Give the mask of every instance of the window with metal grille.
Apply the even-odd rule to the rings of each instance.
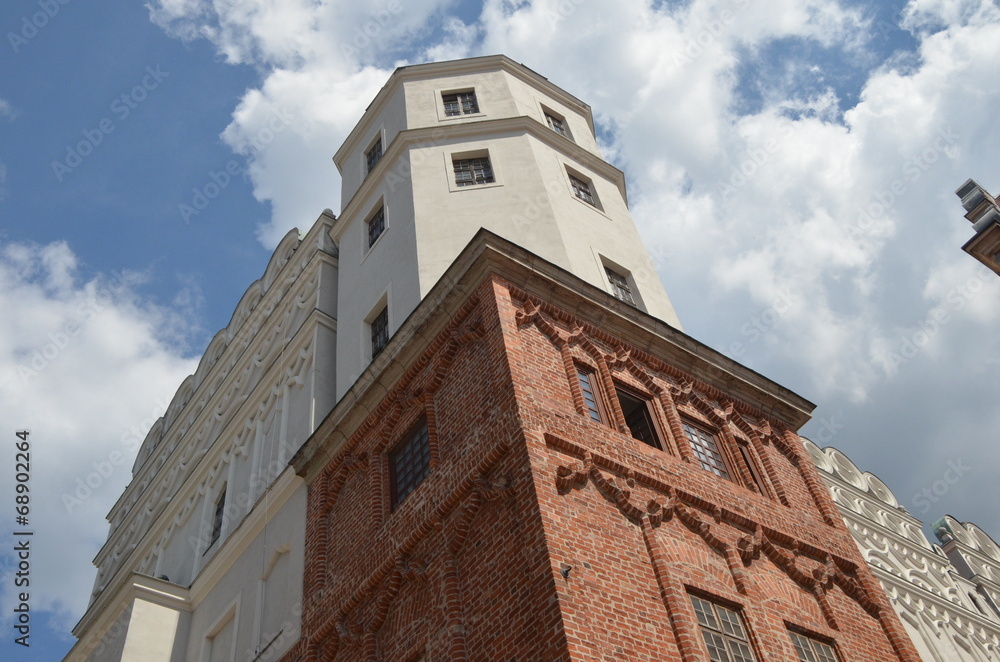
[[[488,157],[480,157],[476,158],[453,160],[455,176],[455,181],[457,186],[467,186],[491,183],[495,181],[492,168]]]
[[[633,437],[655,448],[662,449],[653,419],[649,401],[637,394],[618,388],[616,394],[627,425]]]
[[[727,480],[731,480],[725,461],[718,447],[714,435],[685,421],[683,424],[683,428],[697,459],[703,468]]]
[[[427,425],[425,419],[407,434],[403,441],[392,450],[389,456],[391,479],[391,492],[393,509],[399,505],[428,475],[430,467],[430,457]]]
[[[446,116],[458,116],[465,115],[480,113],[475,91],[471,90],[470,91],[447,93],[442,95],[445,113]]]
[[[790,632],[791,638],[797,654],[799,662],[838,662],[836,654],[832,646],[812,638],[794,632]]]
[[[562,118],[553,115],[546,112],[545,114],[546,122],[551,129],[560,135],[567,136],[564,121]]]
[[[583,395],[584,401],[590,416],[594,421],[601,422],[602,420],[600,397],[595,382],[596,376],[592,370],[579,366],[577,367],[580,385]]]
[[[750,646],[740,615],[735,611],[692,595],[690,596],[711,662],[757,662]]]
[[[590,183],[579,178],[573,175],[569,175],[574,195],[580,199],[596,207],[596,200],[592,193]]]
[[[367,172],[371,172],[383,155],[382,139],[379,137],[371,148],[366,152]]]
[[[372,360],[380,353],[387,343],[389,338],[388,325],[388,310],[386,305],[376,316],[371,323]]]
[[[619,273],[608,267],[605,267],[607,277],[612,288],[612,294],[620,300],[635,306],[635,301],[633,297],[631,287],[626,276]]]
[[[373,246],[375,242],[383,232],[385,228],[385,221],[384,206],[380,206],[380,207],[367,223],[368,227],[368,247]]]
[[[216,502],[215,507],[212,530],[209,544],[209,548],[218,540],[221,535],[224,517],[226,490],[224,487]]]

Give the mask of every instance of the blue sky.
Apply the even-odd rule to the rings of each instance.
[[[892,487],[903,506],[928,523],[946,512],[998,534],[997,378],[1000,281],[959,249],[972,233],[953,192],[968,176],[1000,193],[995,63],[1000,60],[1000,8],[985,0],[914,0],[907,2],[776,0],[765,7],[745,0],[691,0],[684,3],[599,0],[371,3],[241,0],[216,7],[200,0],[162,0],[139,4],[16,0],[0,5],[0,376],[0,435],[31,428],[34,545],[32,649],[15,647],[7,625],[0,629],[0,655],[11,660],[58,660],[73,643],[67,631],[83,613],[93,579],[91,561],[107,534],[105,515],[128,480],[131,461],[113,466],[77,504],[81,483],[117,450],[130,451],[129,430],[148,428],[253,280],[260,276],[276,241],[291,227],[308,228],[324,208],[340,209],[339,178],[331,157],[395,65],[504,52],[592,105],[605,155],[626,172],[633,214],[688,333],[819,404],[806,433],[821,446],[835,445]],[[941,482],[955,461],[970,468],[942,494],[918,497]],[[0,494],[13,494],[11,461],[0,462]],[[13,605],[9,577],[4,576],[0,599],[5,615]],[[7,549],[13,521],[0,526],[0,543]]]

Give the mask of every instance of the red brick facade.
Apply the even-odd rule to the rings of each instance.
[[[642,333],[631,327],[626,340],[610,330],[628,326],[619,319],[581,319],[495,275],[485,278],[433,338],[423,338],[424,349],[401,367],[393,384],[380,390],[376,381],[354,405],[357,424],[313,442],[312,470],[301,470],[309,482],[302,638],[284,659],[318,661],[448,661],[521,662],[557,660],[700,661],[709,659],[690,596],[695,595],[740,614],[749,646],[760,662],[795,661],[789,629],[834,646],[841,662],[918,661],[918,657],[876,580],[868,571],[791,425],[695,377],[699,357],[683,368],[655,355],[654,345],[630,346]],[[426,479],[397,507],[392,509],[388,453],[421,419],[426,421],[431,467]],[[683,428],[686,422],[714,435],[731,481],[702,469]],[[660,449],[638,441],[629,431],[617,390],[646,403]],[[578,376],[588,370],[604,417],[594,421]]]

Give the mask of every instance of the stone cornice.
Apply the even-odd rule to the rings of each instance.
[[[492,55],[465,59],[404,66],[396,69],[366,109],[364,115],[335,153],[333,159],[340,172],[346,155],[358,148],[357,144],[370,130],[375,118],[379,116],[385,105],[397,88],[407,81],[479,73],[490,71],[504,71],[535,87],[539,88],[568,107],[574,108],[585,117],[591,132],[595,133],[591,107],[552,83],[544,77],[521,64],[515,62],[505,55]]]
[[[618,188],[626,205],[628,204],[627,191],[624,173],[596,154],[584,149],[571,140],[553,131],[532,117],[526,116],[518,116],[496,119],[425,127],[401,131],[386,148],[384,154],[371,172],[361,184],[349,201],[342,204],[342,212],[329,234],[337,242],[350,219],[356,214],[369,211],[358,207],[385,181],[385,175],[391,173],[392,167],[409,147],[431,145],[446,139],[468,139],[480,136],[494,136],[498,134],[515,135],[528,134],[544,143],[566,157],[575,160],[591,170],[607,178]]]

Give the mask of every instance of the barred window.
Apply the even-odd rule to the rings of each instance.
[[[731,479],[725,461],[719,449],[714,435],[684,420],[683,429],[702,468],[730,481]]]
[[[476,158],[453,160],[455,176],[455,182],[457,186],[470,186],[495,182],[493,171],[488,157],[480,157]]]
[[[711,662],[757,662],[750,646],[740,615],[735,611],[692,595],[690,596]]]
[[[596,207],[596,201],[591,190],[590,182],[585,181],[573,175],[569,175],[574,195],[580,199]]]
[[[608,267],[605,267],[605,271],[612,288],[612,294],[620,300],[631,305],[635,305],[635,301],[627,277]]]
[[[371,172],[380,160],[383,154],[383,146],[381,137],[379,137],[371,148],[366,152],[367,172]]]
[[[829,645],[812,638],[794,632],[790,632],[791,638],[797,654],[799,662],[838,662],[836,654],[833,648]]]
[[[389,457],[391,476],[391,492],[393,509],[399,505],[428,475],[430,467],[430,459],[428,431],[425,419],[409,433],[392,451]]]
[[[368,229],[368,247],[370,248],[381,235],[385,228],[385,219],[384,206],[381,206],[367,223]]]
[[[371,323],[372,360],[380,353],[387,343],[389,338],[388,325],[388,309],[386,305],[376,316]]]
[[[459,116],[479,113],[479,107],[474,89],[469,91],[458,92],[443,94],[442,97],[446,116]]]

